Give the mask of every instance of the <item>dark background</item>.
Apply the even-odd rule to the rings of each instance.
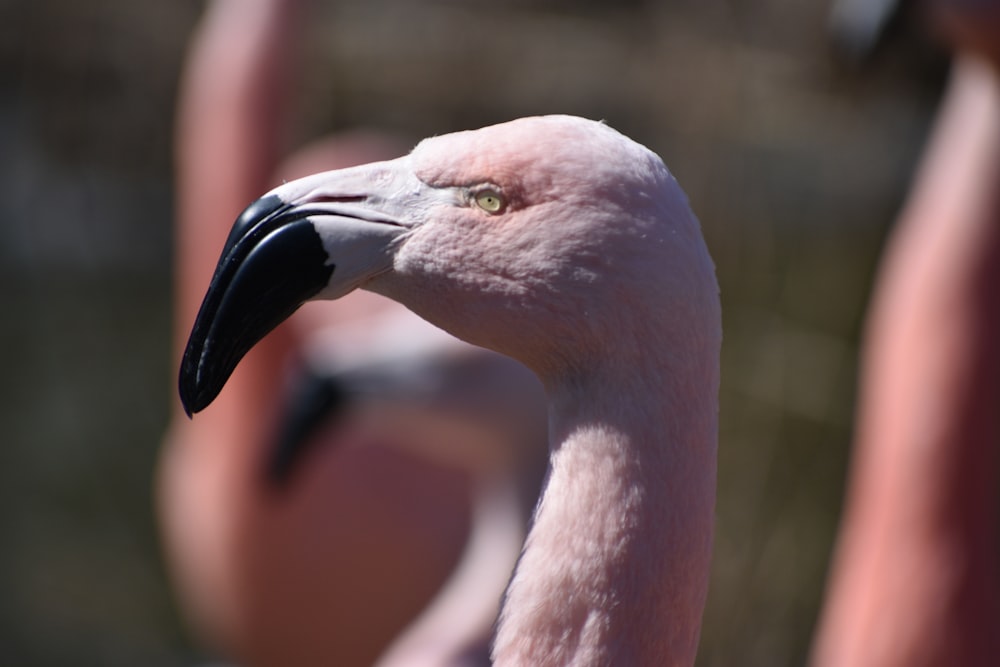
[[[660,153],[688,191],[718,265],[725,315],[717,548],[699,665],[802,665],[814,625],[839,509],[850,438],[858,334],[880,245],[901,202],[940,93],[947,66],[915,16],[899,17],[877,51],[862,63],[847,63],[831,48],[827,1],[526,2],[333,0],[313,3],[290,149],[323,132],[367,124],[417,138],[537,113],[566,112],[602,119]],[[181,628],[159,555],[151,491],[157,452],[174,397],[169,345],[172,199],[171,144],[178,71],[202,3],[191,0],[0,0],[0,427],[0,662],[15,665],[191,665],[202,659]]]

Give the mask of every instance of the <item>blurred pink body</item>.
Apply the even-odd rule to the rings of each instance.
[[[848,500],[813,656],[815,667],[995,666],[1000,651],[1000,557],[998,505],[1000,374],[1000,78],[995,65],[980,58],[995,55],[999,23],[996,6],[958,1],[936,3],[934,9],[942,27],[965,53],[957,60],[944,104],[909,200],[889,244],[867,324],[854,458]]]

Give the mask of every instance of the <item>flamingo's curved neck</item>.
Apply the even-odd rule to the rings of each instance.
[[[694,662],[706,592],[711,549],[715,489],[717,372],[702,368],[674,369],[654,361],[643,370],[615,380],[605,377],[550,386],[550,437],[553,444],[550,475],[501,615],[493,654],[497,665],[688,665]]]

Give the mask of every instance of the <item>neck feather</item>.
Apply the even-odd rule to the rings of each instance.
[[[632,664],[691,665],[694,660],[707,588],[714,514],[717,426],[718,344],[708,344],[707,365],[675,359],[647,360],[646,371],[598,375],[550,384],[550,432],[552,447],[550,476],[516,572],[507,593],[493,652],[497,665],[619,665]]]

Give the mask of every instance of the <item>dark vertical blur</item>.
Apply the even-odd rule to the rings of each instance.
[[[0,285],[0,349],[3,355],[0,406],[0,616],[0,663],[28,665],[179,665],[184,648],[158,558],[150,497],[154,456],[167,416],[171,191],[170,186],[170,129],[176,74],[197,7],[194,2],[138,3],[103,0],[81,3],[64,0],[0,1]]]
[[[717,261],[725,309],[719,516],[714,576],[699,665],[801,665],[811,635],[839,506],[851,421],[857,331],[881,240],[896,211],[937,99],[944,66],[912,17],[895,18],[886,38],[865,62],[844,66],[832,54],[826,2],[736,1],[617,2],[428,2],[356,0],[314,3],[291,146],[331,129],[367,124],[421,137],[531,114],[563,111],[602,119],[660,152],[688,191]],[[158,555],[151,494],[156,451],[173,396],[169,351],[170,313],[171,127],[177,74],[186,39],[203,3],[117,0],[0,0],[0,428],[0,663],[25,665],[184,665],[196,660],[179,629]]]

